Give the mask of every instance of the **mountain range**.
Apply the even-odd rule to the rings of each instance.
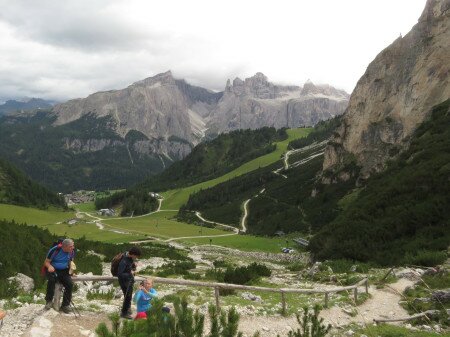
[[[36,110],[41,109],[50,109],[53,105],[54,102],[38,98],[30,98],[32,99],[16,100],[8,100],[3,104],[0,105],[0,116],[6,114],[16,112],[20,112]]]
[[[314,85],[310,80],[303,86],[281,86],[271,83],[264,74],[258,73],[244,80],[237,78],[232,82],[228,80],[224,91],[216,93],[203,88],[191,85],[183,80],[175,79],[170,71],[137,82],[124,89],[95,93],[83,99],[75,99],[55,106],[53,112],[56,117],[55,125],[67,124],[89,114],[98,117],[111,117],[114,123],[114,131],[123,138],[132,130],[139,131],[149,139],[136,144],[135,150],[143,154],[158,153],[175,161],[189,152],[189,144],[194,146],[206,137],[238,129],[256,129],[266,126],[278,128],[286,127],[311,126],[321,121],[343,113],[348,103],[349,96],[345,91],[336,89],[328,85]],[[177,155],[171,152],[173,140],[184,140],[186,144]],[[159,146],[155,146],[155,139],[161,140]]]
[[[267,126],[277,128],[307,126],[343,113],[347,105],[349,94],[328,85],[314,85],[310,80],[303,86],[283,86],[272,84],[262,72],[244,80],[237,78],[227,82],[224,92],[214,92],[188,83],[181,79],[176,79],[170,71],[136,82],[124,89],[98,92],[81,99],[73,99],[46,110],[40,109],[31,114],[10,114],[0,119],[0,139],[3,145],[0,149],[0,155],[17,165],[34,179],[57,191],[68,191],[82,188],[89,189],[121,188],[129,186],[150,175],[160,172],[173,163],[187,156],[200,141],[213,138],[222,133],[240,129],[257,129]]]

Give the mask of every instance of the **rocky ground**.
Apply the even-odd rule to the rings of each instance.
[[[80,336],[95,337],[94,332],[99,323],[108,320],[108,314],[119,311],[121,300],[121,291],[110,282],[86,282],[79,284],[74,296],[74,302],[81,312],[81,317],[71,314],[64,314],[52,310],[44,312],[43,295],[36,295],[31,304],[23,304],[19,307],[9,311],[0,332],[0,337],[46,337],[59,336],[75,337]],[[402,293],[405,288],[414,284],[422,271],[409,269],[395,271],[398,278],[395,282],[378,289],[372,284],[369,289],[370,297],[357,307],[350,303],[351,294],[337,294],[330,297],[331,308],[321,310],[321,317],[333,326],[332,336],[353,335],[352,324],[363,327],[374,323],[372,319],[407,317],[408,314],[399,303],[402,299]],[[262,294],[253,294],[249,292],[243,292],[230,298],[221,297],[222,308],[227,309],[234,304],[241,315],[239,330],[249,337],[258,329],[262,337],[277,336],[286,336],[289,331],[298,327],[294,313],[302,309],[299,303],[288,300],[289,315],[285,318],[279,314],[279,299],[275,299],[273,311],[266,306],[271,301]],[[266,263],[274,274],[264,282],[275,284],[281,284],[285,287],[293,288],[297,287],[306,288],[329,287],[333,286],[299,278],[299,273],[286,271],[284,258],[281,254],[279,259],[269,255]],[[183,292],[188,294],[190,303],[206,315],[208,305],[213,299],[213,294],[199,288],[193,289],[179,286],[155,285],[161,296]],[[194,248],[189,254],[197,264],[196,272],[210,268],[213,261],[220,258],[232,259],[235,253],[240,261],[243,255],[231,250],[208,248]],[[140,270],[150,266],[157,269],[170,261],[158,257],[140,261]],[[87,292],[109,294],[111,299],[86,299]],[[311,296],[306,298],[304,304],[323,303],[323,298],[315,298]],[[264,256],[250,254],[245,258],[251,260],[265,261]],[[109,276],[109,264],[104,264],[104,274]],[[432,326],[428,328],[439,332],[440,326]],[[358,293],[363,294],[365,289],[361,288]],[[206,319],[206,332],[209,323]]]

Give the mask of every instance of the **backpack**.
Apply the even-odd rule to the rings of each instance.
[[[111,272],[112,276],[118,276],[118,272],[119,264],[121,261],[124,255],[124,253],[120,253],[115,256],[114,257],[111,262]]]
[[[51,255],[49,259],[52,260],[59,252],[62,248],[62,241],[63,243],[64,239],[58,239],[57,241],[53,242],[52,246],[50,249],[56,248]],[[45,266],[45,260],[41,268],[40,274],[43,276],[45,276],[47,272],[47,268]],[[75,253],[75,249],[71,254],[70,257],[70,261],[72,261],[74,257]]]

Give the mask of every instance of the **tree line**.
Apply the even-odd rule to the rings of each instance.
[[[28,178],[26,175],[10,163],[4,160],[0,159],[0,203],[12,204],[17,205],[45,209],[51,206],[64,209],[67,209],[63,196],[55,193]]]

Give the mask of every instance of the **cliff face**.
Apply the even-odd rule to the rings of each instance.
[[[65,124],[78,119],[82,116],[91,113],[98,117],[111,116],[115,122],[115,132],[123,137],[131,130],[139,131],[150,139],[167,139],[171,136],[196,144],[202,136],[204,124],[196,111],[196,107],[200,112],[217,101],[217,94],[201,88],[191,86],[183,81],[174,80],[170,71],[153,77],[137,82],[122,90],[95,93],[84,99],[76,99],[55,106],[54,111],[57,117],[56,125]]]
[[[404,38],[400,37],[378,55],[369,65],[365,73],[358,82],[350,98],[348,107],[342,118],[342,124],[325,151],[324,170],[335,170],[342,166],[349,156],[356,159],[357,164],[362,167],[361,178],[367,178],[372,172],[382,170],[387,159],[394,156],[408,145],[408,138],[419,124],[427,117],[431,107],[450,97],[449,73],[450,61],[450,0],[428,0],[425,9],[418,22]]]
[[[266,126],[272,126],[276,128],[286,127],[311,126],[320,121],[343,113],[348,103],[348,94],[327,85],[317,86],[308,81],[303,88],[298,86],[280,86],[269,82],[266,76],[259,72],[255,76],[242,80],[236,77],[232,84],[228,81],[223,95],[216,107],[211,113],[211,117],[207,124],[209,129],[219,133],[237,129],[254,129]]]
[[[296,86],[280,86],[270,83],[261,72],[243,81],[236,77],[232,86],[229,80],[224,92],[215,93],[203,88],[190,85],[183,80],[174,79],[170,71],[135,83],[124,89],[95,93],[83,99],[75,99],[55,106],[53,112],[56,117],[55,126],[68,124],[88,115],[98,118],[109,117],[111,121],[108,127],[124,140],[129,132],[138,131],[147,138],[133,145],[135,151],[144,155],[163,155],[170,160],[179,160],[188,154],[192,148],[204,138],[206,133],[220,133],[238,129],[257,129],[265,126],[284,127],[296,127],[304,125],[313,125],[322,120],[327,119],[343,112],[348,102],[348,95],[344,92],[327,85],[316,86],[309,81],[303,88]],[[124,145],[123,141],[102,139],[93,134],[92,139],[64,139],[64,148],[72,150],[77,153],[98,151],[104,148]]]

